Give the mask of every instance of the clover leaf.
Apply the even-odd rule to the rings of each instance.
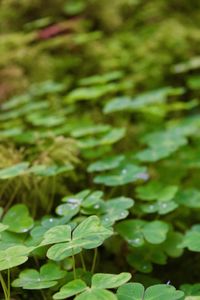
[[[36,223],[34,227],[32,228],[30,232],[31,238],[33,242],[36,245],[40,244],[42,242],[44,234],[51,228],[59,225],[63,225],[67,223],[68,222],[68,218],[66,217],[58,218],[50,216],[46,216],[39,222],[41,223]]]
[[[33,247],[19,246],[14,246],[0,251],[0,271],[8,269],[22,264],[28,260],[28,254],[34,249]]]
[[[15,246],[22,245],[27,246],[26,244],[27,238],[27,234],[25,233],[20,233],[20,234],[8,231],[9,230],[4,230],[1,234],[0,250],[2,250]]]
[[[182,205],[191,208],[200,208],[200,191],[196,189],[191,188],[189,189],[179,191],[175,198],[175,201],[180,205]]]
[[[100,146],[112,145],[120,140],[125,136],[125,132],[126,132],[125,128],[112,128],[112,129],[102,136],[98,138],[92,137],[90,137],[79,140],[78,144],[81,149],[89,149],[94,148]]]
[[[153,200],[166,201],[164,202],[172,200],[177,192],[178,188],[177,186],[171,185],[166,186],[157,181],[151,181],[151,182],[144,186],[137,187],[136,189],[137,195],[140,199],[149,201]]]
[[[96,213],[97,209],[99,209],[102,204],[102,200],[103,192],[99,191],[84,190],[79,193],[73,196],[68,196],[63,198],[62,201],[67,203],[59,205],[56,209],[57,214],[63,216],[68,217],[69,220],[74,216],[82,209],[83,213],[85,210],[87,215],[88,214],[87,210],[88,210],[93,213]]]
[[[12,283],[13,288],[14,287],[21,287],[24,289],[43,289],[51,287],[56,285],[58,280],[62,278],[66,275],[66,272],[61,270],[59,266],[52,262],[49,262],[41,267],[39,273],[37,270],[33,269],[27,269],[23,271],[19,274],[19,278],[15,279]]]
[[[79,295],[75,297],[75,300],[106,300],[117,300],[117,298],[112,292],[102,289],[93,289],[86,291]]]
[[[55,243],[57,244],[50,247],[47,253],[48,258],[55,260],[60,260],[78,253],[83,249],[90,249],[95,248],[101,245],[105,239],[112,235],[112,230],[108,229],[101,224],[100,219],[96,216],[90,216],[78,225],[72,233],[70,238],[70,231],[68,226],[62,226],[62,232],[60,235],[60,226],[56,226],[45,233],[43,243],[42,241],[41,246],[44,242],[45,244],[50,243]],[[66,236],[64,233],[66,229]],[[59,237],[60,240],[58,240],[58,235]]]
[[[158,146],[158,147],[143,149],[145,150],[140,151],[136,154],[136,158],[140,161],[145,162],[156,162],[169,156],[173,153],[173,150],[169,148],[161,147]]]
[[[141,180],[147,180],[148,178],[148,174],[146,168],[144,167],[139,166],[127,163],[127,164],[111,172],[109,172],[105,174],[99,175],[94,178],[94,182],[99,184],[103,184],[107,186],[118,186]]]
[[[182,235],[179,233],[172,231],[170,233],[169,231],[167,238],[163,243],[159,244],[145,244],[140,247],[134,248],[130,247],[128,257],[127,255],[127,260],[129,264],[137,270],[143,273],[150,273],[153,269],[153,263],[156,264],[162,265],[166,264],[167,260],[167,256],[172,257],[178,257],[182,254],[183,250],[183,249],[180,248],[180,244],[182,241]]]
[[[126,220],[121,222],[116,226],[116,228],[117,232],[131,245],[135,247],[138,247],[143,245],[145,241],[145,240],[152,244],[159,244],[165,241],[169,228],[168,224],[162,221],[156,221],[148,222],[141,220]]]
[[[7,225],[9,226],[8,230],[13,232],[20,233],[26,232],[30,230],[33,226],[33,219],[30,217],[28,209],[26,205],[22,204],[17,204],[13,206],[12,206],[5,215],[3,219],[3,224]]]
[[[54,294],[53,299],[64,299],[70,297],[71,297],[84,291],[87,287],[86,283],[82,280],[80,279],[76,279],[72,281],[61,287],[60,291],[58,293]]]
[[[23,162],[18,164],[17,164],[10,167],[5,168],[0,170],[0,179],[5,180],[3,179],[7,179],[14,178],[14,177],[22,175],[27,171],[29,164],[28,162]]]
[[[126,157],[123,155],[116,155],[118,156],[113,156],[100,160],[97,161],[89,165],[88,169],[88,172],[96,172],[110,170],[117,168],[124,159]]]
[[[6,230],[9,226],[5,225],[1,223],[0,224],[0,233]],[[0,236],[1,238],[1,233]]]
[[[200,224],[199,224],[192,226],[192,228],[188,231],[187,231],[184,237],[183,241],[181,245],[183,247],[187,247],[189,250],[197,252],[200,252]]]
[[[159,299],[166,300],[179,300],[183,299],[184,293],[181,291],[177,291],[173,286],[169,285],[160,284],[156,285],[150,287],[145,290],[144,286],[142,284],[138,283],[128,283],[118,288],[117,292],[118,300],[161,300]]]
[[[153,213],[157,212],[159,215],[163,215],[168,213],[174,210],[178,207],[178,204],[176,202],[172,201],[158,201],[156,202],[145,204],[140,205],[141,210],[146,213]]]
[[[104,225],[109,226],[113,224],[118,220],[123,219],[128,215],[128,209],[133,206],[134,202],[133,199],[126,197],[119,197],[107,200],[107,201],[103,200],[103,192],[99,191],[85,190],[75,195],[69,196],[63,198],[62,201],[67,203],[59,205],[56,209],[57,214],[62,215],[67,218],[70,219],[74,216],[80,212],[86,215],[90,215],[95,214],[99,216],[102,221]]]
[[[128,210],[130,208],[134,205],[134,200],[130,198],[126,197],[117,197],[119,198],[114,198],[109,200],[105,202],[105,212],[101,217],[102,222],[107,226],[109,225],[113,225],[117,220],[119,220],[123,219],[127,217],[129,213]]]
[[[176,151],[181,147],[187,144],[187,140],[185,136],[185,132],[177,131],[174,129],[170,129],[168,130],[159,132],[155,132],[148,135],[143,138],[143,141],[148,144],[149,147],[146,149],[141,151],[136,154],[136,158],[141,161],[151,162],[155,162],[161,159],[165,158],[169,156]]]
[[[157,264],[162,265],[166,264],[167,260],[167,256],[165,252],[163,251],[162,246],[158,245],[152,245],[148,244],[147,246],[146,244],[142,246],[137,248],[134,248],[133,251],[131,250],[127,257],[127,261],[132,267],[140,272],[144,273],[148,273],[152,272],[153,268],[153,264]]]
[[[143,233],[144,237],[149,243],[156,244],[162,243],[166,238],[169,228],[168,224],[162,221],[154,221],[147,223],[143,228]]]
[[[100,288],[111,289],[116,288],[121,285],[130,280],[131,276],[131,274],[129,273],[121,273],[117,275],[100,273],[96,273],[92,278],[92,287],[95,288]]]
[[[128,273],[121,273],[117,275],[111,274],[98,273],[94,275],[93,276],[91,282],[91,286],[89,289],[83,280],[77,279],[68,283],[62,287],[58,293],[54,294],[53,299],[63,299],[76,295],[75,300],[90,300],[94,299],[103,300],[105,299],[110,300],[117,300],[116,296],[111,292],[106,290],[116,288],[120,286],[130,280],[132,274]]]
[[[166,101],[168,94],[174,89],[170,87],[164,87],[159,89],[139,94],[139,95],[132,99],[130,98],[121,98],[123,97],[115,98],[108,102],[104,108],[104,113],[111,113],[121,111],[128,111],[132,112],[136,111],[141,110],[147,106],[148,104],[148,106],[155,103],[162,103]]]
[[[42,245],[46,245],[55,243],[59,243],[69,241],[71,240],[71,227],[68,225],[59,225],[50,229],[44,234],[44,238],[41,244]]]
[[[185,299],[188,300],[199,300],[200,298],[200,284],[198,283],[196,284],[184,284],[180,286],[180,289],[185,293],[186,297]]]

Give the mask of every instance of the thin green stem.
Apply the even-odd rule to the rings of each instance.
[[[7,288],[5,282],[1,273],[0,274],[0,280],[2,287],[5,298],[5,300],[10,300],[8,297],[8,293]]]
[[[94,273],[97,259],[98,251],[96,247],[94,250],[94,255],[92,264],[91,273]]]
[[[87,272],[85,263],[84,258],[82,253],[81,251],[80,255],[82,266],[84,271],[86,272],[86,270]]]
[[[10,299],[10,284],[11,286],[10,281],[10,269],[8,269],[7,272],[7,289],[8,299]]]

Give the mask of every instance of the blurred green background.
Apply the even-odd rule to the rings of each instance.
[[[110,1],[104,0],[64,0],[50,1],[35,0],[31,1],[25,0],[1,0],[0,19],[0,98],[1,102],[22,91],[33,83],[50,79],[65,82],[66,86],[72,87],[79,78],[98,73],[99,74],[117,69],[124,71],[134,90],[140,90],[152,88],[168,83],[174,82],[174,64],[185,62],[198,56],[200,43],[200,20],[199,16],[200,2],[196,0],[156,0],[152,1],[138,0],[114,0]],[[200,64],[199,59],[196,64]]]

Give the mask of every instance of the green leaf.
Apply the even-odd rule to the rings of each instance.
[[[142,247],[134,248],[135,249],[130,249],[130,253],[128,254],[127,259],[128,262],[132,267],[140,272],[144,273],[148,273],[152,272],[153,268],[153,263],[157,264],[162,265],[166,264],[167,260],[167,256],[163,250],[161,245],[144,244]]]
[[[183,190],[182,190],[176,195],[175,200],[179,205],[182,205],[191,208],[200,208],[200,191],[196,189],[190,188],[191,189]]]
[[[58,114],[56,115],[48,115],[42,114],[39,112],[34,112],[30,114],[26,117],[26,118],[28,122],[29,122],[34,126],[38,126],[49,128],[57,126],[62,124],[66,121],[65,120],[64,116]]]
[[[145,204],[140,206],[142,211],[146,213],[153,213],[157,212],[159,215],[163,215],[168,213],[174,210],[178,207],[178,204],[173,201],[159,201],[148,204]]]
[[[90,249],[95,248],[101,245],[105,239],[112,235],[112,231],[106,228],[101,224],[100,219],[96,216],[90,216],[77,226],[73,232],[72,237],[70,241],[66,243],[59,243],[50,247],[47,253],[48,258],[55,260],[61,260],[65,258],[76,254],[82,251],[80,249]]]
[[[149,162],[156,162],[169,156],[174,152],[172,149],[161,147],[154,148],[149,148],[139,152],[136,154],[136,158],[140,161]]]
[[[77,296],[76,296],[74,300],[117,300],[117,298],[112,292],[102,289],[93,289],[86,291],[81,294]]]
[[[34,248],[32,247],[18,246],[14,246],[0,251],[0,271],[13,268],[14,267],[22,264],[28,260],[28,255]]]
[[[58,280],[62,278],[66,275],[66,272],[61,270],[59,266],[52,262],[49,262],[41,267],[39,273],[37,270],[33,269],[27,269],[23,271],[19,274],[19,278],[14,280],[12,283],[13,288],[14,287],[21,287],[24,289],[29,289],[33,290],[38,289],[42,289],[49,288],[56,285]]]
[[[88,172],[98,172],[102,171],[111,170],[116,168],[119,167],[120,163],[124,160],[125,156],[123,155],[118,155],[116,156],[112,156],[95,162],[89,165],[88,169]]]
[[[169,227],[167,223],[160,221],[154,221],[147,223],[143,228],[143,234],[146,240],[150,243],[155,244],[159,244],[165,241]]]
[[[169,228],[168,224],[164,222],[160,221],[158,221],[146,222],[142,220],[125,220],[116,225],[116,229],[119,234],[131,245],[135,247],[139,247],[143,245],[144,243],[144,239],[150,243],[153,244],[160,244],[166,239]]]
[[[136,188],[137,194],[138,197],[143,200],[151,200],[168,201],[172,200],[175,196],[177,192],[178,188],[178,186],[171,185],[167,186],[163,185],[163,184],[157,181],[152,181],[146,185],[142,186]]]
[[[1,223],[0,224],[0,233],[6,230],[6,228],[7,230],[9,226],[5,225]],[[1,233],[0,236],[1,238]]]
[[[129,273],[121,273],[117,275],[112,274],[96,273],[92,278],[92,288],[102,289],[101,288],[107,289],[111,289],[116,288],[120,286],[130,280],[131,276],[131,274]]]
[[[40,223],[34,226],[30,233],[31,237],[36,245],[38,245],[44,240],[44,236],[47,231],[51,228],[56,227],[56,226],[65,224],[68,222],[68,218],[65,217],[61,218],[54,218],[50,216],[45,216],[41,221]]]
[[[194,299],[194,300],[198,300],[198,298],[200,298],[200,283],[196,283],[198,284],[184,284],[180,286],[180,288],[185,294],[187,296],[195,296]],[[188,300],[190,299],[189,297],[188,297],[185,298]],[[191,297],[191,298],[191,300],[192,300],[193,297]],[[199,297],[197,297],[198,295]]]
[[[26,245],[27,233],[20,233],[20,234],[8,231],[9,230],[6,230],[2,232],[1,235],[0,250],[3,250],[14,246],[21,245]]]
[[[180,291],[176,291],[176,290],[173,286],[160,284],[162,285],[160,285],[152,286],[146,289],[144,300],[149,300],[147,299],[155,300],[159,299],[166,300],[176,300],[181,299],[184,295],[184,293]]]
[[[111,274],[98,273],[92,276],[92,284],[91,288],[87,287],[85,283],[82,280],[78,279],[72,281],[63,286],[58,293],[54,294],[53,299],[63,299],[76,295],[78,295],[74,298],[80,300],[86,299],[89,300],[117,300],[116,296],[112,293],[106,290],[107,289],[115,288],[123,284],[128,281],[131,277],[131,273],[121,273],[117,275]],[[82,293],[79,295],[76,294]]]
[[[66,202],[66,204],[59,205],[56,209],[57,214],[64,216],[69,218],[69,220],[74,216],[81,210],[82,213],[88,214],[89,210],[89,214],[93,214],[97,213],[97,209],[103,204],[104,206],[104,202],[102,200],[103,193],[100,191],[95,191],[93,192],[89,190],[85,190],[75,195],[64,197],[62,201]]]
[[[94,180],[95,183],[102,184],[109,186],[115,186],[124,185],[133,182],[141,180],[145,180],[148,179],[148,176],[146,168],[144,167],[139,166],[131,164],[127,164],[119,168],[114,171],[101,175],[95,177]]]
[[[170,231],[167,236],[167,238],[164,243],[158,244],[145,244],[140,247],[136,248],[130,248],[129,255],[128,253],[127,260],[128,262],[132,267],[140,272],[144,273],[148,273],[152,272],[154,263],[156,264],[163,265],[167,263],[167,256],[174,257],[179,257],[183,253],[183,249],[180,248],[180,245],[183,239],[183,237],[180,233],[172,231]]]
[[[144,243],[144,237],[142,231],[143,227],[146,223],[145,221],[141,220],[126,220],[121,222],[116,225],[116,231],[131,245],[135,247],[139,247],[143,245]]]
[[[70,163],[68,163],[63,166],[51,165],[53,166],[43,165],[37,165],[33,166],[29,169],[29,173],[35,174],[35,175],[43,177],[47,177],[54,176],[64,173],[68,172],[74,169],[73,165]]]
[[[147,92],[140,95],[139,95],[133,99],[129,98],[116,98],[107,103],[105,107],[104,108],[104,113],[111,113],[118,111],[135,111],[140,110],[149,105],[156,103],[162,103],[166,101],[167,97],[170,92],[172,88],[168,87],[165,87],[160,89],[152,91]]]
[[[101,218],[102,222],[107,226],[109,225],[113,225],[117,220],[120,220],[126,218],[128,215],[128,211],[127,209],[131,208],[134,204],[134,200],[130,198],[126,197],[120,197],[111,199],[110,200],[105,202],[105,213]]]
[[[162,245],[164,252],[171,257],[178,257],[183,254],[183,249],[180,248],[180,246],[183,240],[183,235],[181,233],[173,231],[170,231],[168,234],[167,238],[163,244]]]
[[[185,132],[185,128],[181,128],[177,127],[173,128],[173,126],[171,130],[171,128],[167,130],[163,131],[154,132],[144,136],[143,141],[149,146],[154,149],[155,148],[163,148],[168,149],[168,150],[173,152],[180,148],[180,147],[185,145],[187,144],[187,140],[185,136],[189,135],[188,134],[187,129]]]
[[[142,284],[138,283],[128,283],[120,287],[117,291],[118,300],[144,300],[143,295],[144,297],[144,290],[145,290]]]
[[[183,292],[179,291],[176,290],[173,286],[161,284],[152,286],[146,289],[146,292],[141,284],[137,283],[129,283],[120,287],[117,292],[118,300],[161,300],[159,299],[166,300],[180,300],[183,298],[184,294]]]
[[[71,227],[68,225],[59,225],[50,229],[44,234],[44,238],[41,244],[42,245],[46,245],[51,244],[64,242],[72,240],[71,239]]]
[[[183,237],[180,233],[172,231],[170,231],[167,236],[167,238],[164,243],[158,244],[147,244],[147,243],[141,246],[142,247],[134,248],[130,247],[128,257],[127,255],[127,260],[128,262],[132,267],[140,272],[144,273],[148,273],[152,272],[153,268],[153,264],[156,264],[163,265],[167,263],[167,256],[174,257],[179,257],[183,253],[183,249],[180,248],[180,245],[183,239]]]
[[[188,296],[184,299],[187,300],[200,300],[200,296]]]
[[[73,281],[72,281],[61,287],[60,291],[57,293],[53,295],[53,299],[63,299],[71,297],[84,291],[87,287],[87,286],[84,281],[80,280],[82,279],[77,279]]]
[[[188,231],[187,231],[185,236],[184,237],[183,241],[181,245],[181,247],[187,247],[189,250],[197,252],[200,252],[200,225],[198,224],[199,225],[195,225]]]
[[[62,201],[67,202],[64,204],[59,205],[56,209],[56,213],[59,215],[63,216],[67,216],[69,219],[69,220],[78,213],[81,207],[82,203],[87,196],[91,192],[90,190],[86,190],[86,191],[81,192],[73,196],[68,196],[63,198]]]
[[[176,151],[181,147],[187,144],[187,140],[185,136],[186,134],[183,130],[183,132],[176,130],[174,129],[175,128],[164,131],[151,133],[143,138],[143,141],[148,144],[149,148],[139,152],[136,154],[136,158],[141,161],[151,162],[155,162],[161,159],[165,158],[169,156]]]
[[[102,146],[111,145],[117,142],[122,139],[125,135],[126,130],[124,129],[126,128],[113,128],[101,137],[97,138],[91,137],[93,138],[87,138],[83,139],[78,142],[80,148],[84,150],[84,149],[88,149],[96,147],[96,148]]]
[[[103,84],[110,81],[116,80],[122,77],[123,75],[124,74],[120,71],[114,71],[112,72],[111,72],[99,75],[95,75],[85,78],[81,79],[80,82],[81,85],[88,85],[99,84]]]
[[[12,206],[5,215],[3,219],[3,224],[10,226],[8,230],[13,232],[20,233],[26,232],[30,230],[33,226],[33,221],[32,217],[30,217],[28,209],[26,205],[22,204],[17,204],[13,206]]]
[[[28,162],[24,162],[22,163],[21,163],[14,165],[10,167],[5,168],[0,170],[0,179],[2,179],[3,180],[12,178],[25,174],[26,170],[27,171],[29,164]]]
[[[116,85],[112,83],[108,83],[108,84],[96,86],[88,87],[81,87],[74,90],[67,95],[66,100],[67,103],[73,103],[79,101],[88,101],[95,100],[107,94],[108,93],[116,90]]]

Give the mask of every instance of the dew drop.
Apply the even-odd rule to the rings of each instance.
[[[67,202],[70,203],[74,204],[78,202],[78,199],[74,198],[69,198]]]
[[[125,212],[121,212],[120,215],[121,217],[125,217],[126,215],[126,213]]]
[[[142,268],[143,272],[144,271],[148,270],[148,266],[147,265],[143,265]]]
[[[167,209],[167,204],[165,203],[163,203],[162,202],[161,207],[165,209],[166,207]]]
[[[129,241],[127,242],[133,245],[140,245],[141,243],[141,239],[139,238],[136,238],[134,239],[127,240]]]
[[[122,174],[126,174],[127,172],[126,168],[125,170],[124,168],[121,172]]]
[[[154,207],[155,209],[154,205],[149,205],[149,209],[150,211],[154,211]]]
[[[137,176],[138,179],[142,179],[146,181],[147,180],[149,179],[149,175],[146,173],[139,173]]]
[[[100,205],[99,204],[95,204],[94,207],[94,209],[99,209],[100,207]]]

